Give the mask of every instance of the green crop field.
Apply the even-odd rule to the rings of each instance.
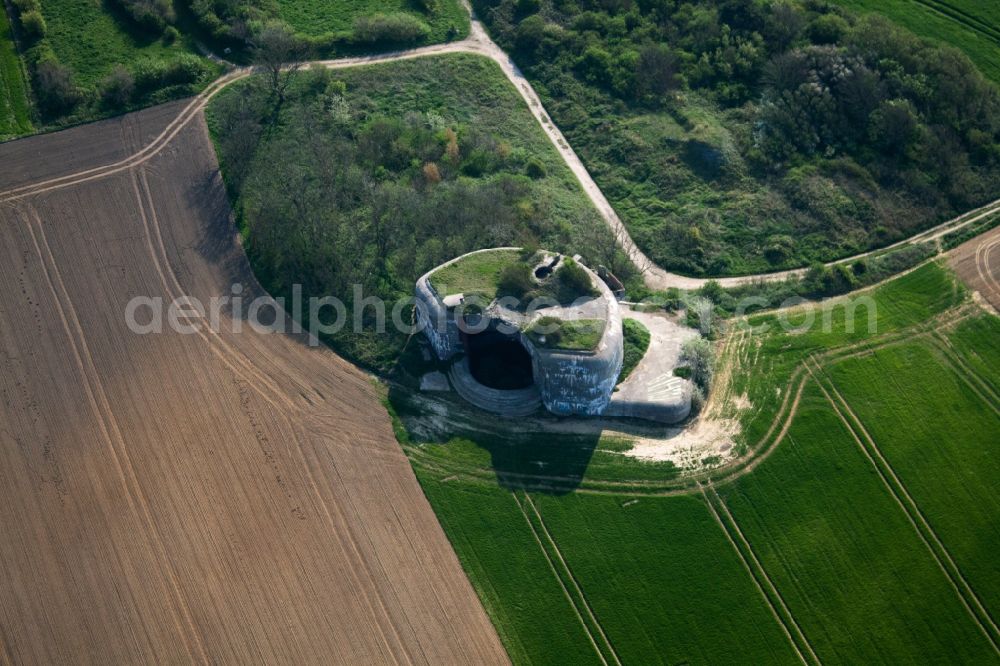
[[[430,13],[417,9],[417,4],[408,0],[278,0],[279,16],[300,33],[311,36],[350,31],[356,18],[380,13],[385,14],[401,12],[412,15],[428,24],[430,31],[427,39],[429,43],[446,41],[452,28],[451,38],[463,38],[468,34],[469,26],[468,13],[458,0],[439,0],[435,11]]]
[[[6,10],[0,13],[0,141],[28,133],[32,130],[24,73],[14,45],[10,22]]]
[[[742,474],[716,470],[704,496],[678,478],[679,470],[625,458],[626,441],[543,436],[513,438],[462,431],[464,439],[442,444],[416,444],[403,428],[399,432],[421,482],[516,663],[549,663],[571,659],[588,663],[793,663],[800,652],[807,663],[1000,663],[995,629],[990,627],[1000,593],[994,554],[1000,549],[997,438],[1000,427],[1000,320],[981,312],[950,272],[933,262],[872,290],[851,296],[865,299],[850,330],[852,301],[833,300],[810,321],[802,312],[760,314],[748,322],[768,331],[731,333],[732,394],[746,396],[752,407],[742,412],[741,446],[754,450],[782,410],[784,396],[803,387],[788,429],[759,465]],[[654,497],[656,488],[686,493],[676,497]],[[783,316],[799,330],[779,329]]]
[[[984,74],[1000,84],[1000,6],[994,3],[974,0],[836,0],[837,4],[862,12],[880,12],[920,36],[950,44],[964,51]]]

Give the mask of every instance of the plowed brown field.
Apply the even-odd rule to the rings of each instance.
[[[507,656],[397,444],[370,379],[330,352],[285,334],[234,333],[225,314],[218,333],[136,335],[125,326],[125,305],[132,297],[229,295],[231,284],[256,285],[238,244],[212,149],[200,114],[152,159],[121,172],[0,203],[0,662],[447,663],[503,663]],[[168,105],[115,120],[0,146],[0,189],[4,190],[120,160],[161,131],[183,105]]]
[[[1000,310],[1000,227],[997,227],[987,233],[972,239],[950,252],[950,262],[952,266],[965,283],[990,303],[995,310]]]

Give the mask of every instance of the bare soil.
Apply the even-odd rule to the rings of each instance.
[[[967,285],[992,307],[993,312],[1000,311],[1000,226],[990,231],[968,241],[951,252],[949,258],[950,265]]]
[[[0,203],[0,559],[0,663],[220,662],[225,663],[502,663],[508,659],[396,441],[371,379],[328,351],[289,335],[256,333],[247,326],[237,335],[226,313],[219,333],[137,335],[126,328],[124,307],[130,298],[227,295],[234,282],[258,290],[240,249],[204,122],[199,115],[153,158],[120,172]],[[161,131],[179,109],[170,105],[120,119],[0,146],[4,188],[107,164],[129,154]]]

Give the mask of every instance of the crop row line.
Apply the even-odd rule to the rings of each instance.
[[[582,590],[577,583],[551,535],[546,528],[537,509],[525,491],[523,503],[515,490],[512,495],[527,523],[531,532],[559,585],[572,608],[597,655],[604,666],[616,665],[621,666],[621,662],[596,617],[593,613]],[[525,507],[526,503],[531,508],[530,513]]]
[[[944,574],[973,620],[984,634],[994,651],[1000,656],[1000,631],[977,594],[968,582],[942,542],[927,520],[923,512],[910,494],[861,421],[838,390],[829,375],[812,358],[812,368],[807,361],[807,370],[814,378],[823,394],[864,454],[875,468],[878,475]]]
[[[710,481],[699,486],[704,499],[715,520],[732,546],[795,652],[804,665],[823,664],[819,658],[773,582],[723,500]]]

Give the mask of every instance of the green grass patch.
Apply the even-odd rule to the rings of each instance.
[[[0,16],[0,141],[32,132],[28,94],[23,69],[14,44],[10,21],[6,11],[1,11]]]
[[[537,319],[525,332],[536,346],[544,349],[561,350],[590,351],[594,350],[600,342],[605,328],[606,321],[592,319],[562,320],[549,316],[544,316]]]
[[[650,332],[642,323],[635,319],[627,318],[623,320],[623,344],[624,348],[623,365],[619,378],[618,383],[625,381],[645,355],[650,343]]]
[[[330,33],[342,33],[351,31],[357,18],[378,14],[401,13],[409,14],[426,23],[430,29],[426,42],[431,43],[463,38],[468,35],[469,25],[468,13],[458,0],[437,0],[433,2],[434,10],[429,12],[421,8],[412,0],[277,0],[279,16],[298,32],[305,35],[318,36]]]
[[[480,294],[489,300],[496,298],[499,278],[504,268],[519,261],[521,252],[517,250],[500,250],[492,252],[483,252],[474,254],[436,270],[430,276],[428,280],[441,297],[462,293],[471,293]]]

